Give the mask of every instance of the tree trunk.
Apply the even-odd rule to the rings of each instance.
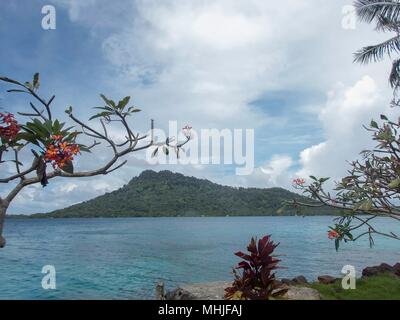
[[[7,207],[4,203],[0,202],[0,248],[2,248],[6,245],[6,241],[3,236],[3,229],[5,221],[5,217],[7,209]]]

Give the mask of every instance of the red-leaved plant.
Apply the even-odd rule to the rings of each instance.
[[[278,269],[278,264],[280,261],[273,253],[276,248],[280,243],[276,244],[271,240],[271,236],[266,236],[257,241],[254,237],[246,249],[250,252],[248,254],[238,252],[234,254],[243,259],[236,267],[233,271],[235,279],[231,287],[225,289],[225,299],[230,300],[268,300],[271,298],[284,294],[286,291],[278,285],[275,276],[274,270]],[[236,270],[242,270],[241,274]]]

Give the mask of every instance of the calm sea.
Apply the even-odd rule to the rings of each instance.
[[[162,279],[170,289],[180,283],[190,283],[227,280],[231,278],[230,270],[239,260],[232,254],[239,250],[244,250],[251,237],[272,234],[274,240],[281,243],[276,252],[281,255],[283,269],[277,273],[282,277],[306,276],[310,281],[322,274],[339,275],[343,266],[349,264],[357,268],[359,277],[361,268],[383,262],[392,263],[400,262],[400,242],[384,239],[376,239],[376,246],[371,250],[366,240],[343,247],[339,254],[335,252],[333,245],[327,238],[327,227],[333,220],[329,217],[227,217],[223,218],[137,218],[115,219],[79,219],[7,220],[5,234],[8,241],[7,247],[0,250],[0,299],[144,299],[153,297],[155,283]],[[43,276],[41,272],[43,265],[53,265],[56,270],[56,290],[44,290],[40,284]],[[391,221],[380,221],[382,229],[389,229]]]

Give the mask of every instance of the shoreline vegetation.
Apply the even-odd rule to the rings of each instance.
[[[208,180],[191,177],[169,171],[156,172],[151,170],[146,170],[119,189],[80,203],[61,209],[45,213],[40,213],[29,215],[8,215],[7,218],[113,218],[136,217],[214,217],[273,216],[337,216],[341,212],[327,207],[311,208],[299,208],[288,203],[295,201],[313,203],[311,199],[281,188],[270,188],[266,189],[223,186],[212,182]]]
[[[347,290],[342,287],[342,278],[338,278],[326,275],[320,276],[316,281],[310,282],[303,276],[299,276],[292,279],[284,279],[276,280],[279,284],[285,286],[287,293],[277,299],[280,300],[400,300],[400,262],[393,266],[383,263],[378,266],[368,267],[362,271],[362,277],[356,279],[356,288]],[[166,292],[163,283],[157,284],[155,291],[155,300],[224,300],[225,288],[229,287],[232,283],[228,281],[220,281],[218,282],[213,282],[190,284],[183,284],[173,290]]]

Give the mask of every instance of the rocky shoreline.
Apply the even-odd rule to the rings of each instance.
[[[157,284],[155,296],[156,300],[224,300],[224,289],[230,286],[232,282],[226,281],[220,281],[218,282],[180,285],[179,287],[171,291],[165,292],[165,288],[163,283]],[[304,276],[298,276],[292,279],[285,279],[277,280],[277,284],[286,286],[288,292],[281,298],[284,300],[321,300],[322,298],[318,291],[307,286],[310,284]],[[379,265],[365,268],[362,272],[362,278],[375,276],[386,273],[390,273],[400,277],[400,262],[392,266],[386,263],[383,263]],[[317,282],[321,284],[329,285],[342,280],[342,278],[333,277],[329,275],[322,275],[317,278]]]

